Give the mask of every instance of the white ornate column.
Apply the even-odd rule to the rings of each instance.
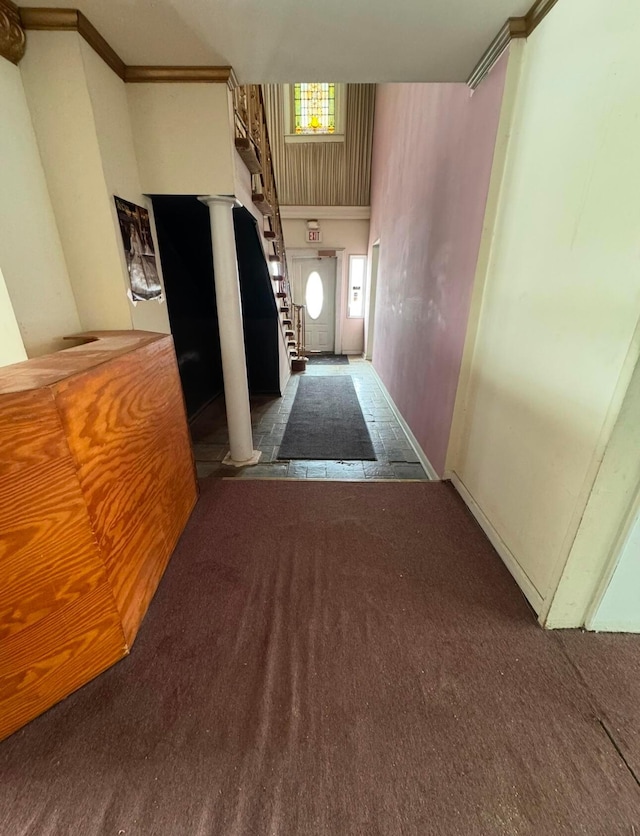
[[[230,451],[223,463],[239,467],[256,464],[262,453],[253,449],[253,445],[240,290],[233,219],[233,208],[241,204],[233,197],[227,196],[210,195],[198,198],[209,207],[212,240],[216,295],[226,409],[230,447]]]

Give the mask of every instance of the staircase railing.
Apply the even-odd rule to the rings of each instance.
[[[296,356],[292,362],[292,369],[300,371],[304,371],[307,362],[306,349],[306,306],[293,303],[293,310],[294,318],[293,323],[296,336]]]
[[[279,292],[286,294],[286,303],[282,306],[291,308],[292,299],[287,266],[282,226],[274,172],[271,148],[268,133],[262,89],[260,85],[239,85],[234,88],[235,140],[236,147],[251,175],[253,202],[263,215],[264,235],[273,251],[269,256],[270,264],[279,264],[279,275],[275,277]]]

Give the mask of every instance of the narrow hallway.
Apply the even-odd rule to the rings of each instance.
[[[210,476],[241,479],[274,478],[352,480],[388,479],[395,480],[424,480],[428,478],[405,432],[395,416],[369,362],[358,358],[350,358],[346,364],[336,364],[330,357],[329,364],[318,362],[310,363],[303,375],[292,375],[282,398],[260,397],[252,398],[252,421],[254,436],[254,447],[263,453],[257,466],[238,469],[222,465],[222,460],[228,449],[228,436],[222,398],[217,400],[200,414],[190,426],[199,478]],[[341,378],[347,376],[353,380],[376,459],[371,461],[309,460],[278,461],[278,454],[301,379],[312,377],[330,377]]]

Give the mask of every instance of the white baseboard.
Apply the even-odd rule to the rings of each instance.
[[[382,392],[394,416],[404,431],[413,449],[430,480],[435,481],[440,481],[440,477],[424,452],[407,423],[399,411],[387,389],[374,367],[371,364],[371,369]]]
[[[524,571],[513,554],[500,536],[457,474],[452,471],[450,478],[453,485],[475,518],[500,557],[514,578],[527,599],[537,614],[541,613],[543,602],[543,598]]]

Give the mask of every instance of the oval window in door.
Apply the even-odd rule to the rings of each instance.
[[[309,316],[312,320],[317,320],[322,311],[324,299],[324,295],[322,279],[317,271],[312,271],[308,277],[306,285],[305,299],[307,312]]]

